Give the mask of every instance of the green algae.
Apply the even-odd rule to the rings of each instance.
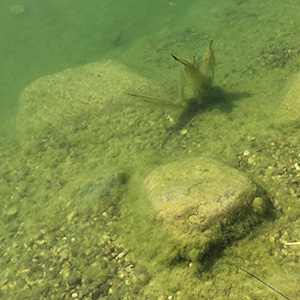
[[[196,61],[195,55],[191,63],[183,59],[177,57],[171,53],[171,55],[175,60],[183,65],[183,72],[180,73],[179,90],[179,97],[180,101],[184,102],[190,99],[195,99],[199,104],[203,104],[205,100],[208,101],[208,95],[213,84],[214,74],[215,60],[214,53],[212,47],[212,40],[204,54],[203,59],[203,66],[204,70],[202,73],[199,65]],[[192,89],[191,93],[189,95],[186,90],[188,89],[187,85],[187,81],[191,81]]]

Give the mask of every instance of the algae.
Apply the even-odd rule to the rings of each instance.
[[[214,53],[212,46],[213,40],[211,40],[208,47],[203,56],[203,62],[204,70],[202,73],[199,65],[196,60],[194,55],[191,63],[183,59],[177,58],[172,52],[171,55],[175,60],[183,65],[183,71],[180,72],[180,77],[178,86],[179,94],[179,101],[185,102],[190,99],[195,99],[198,103],[202,104],[208,101],[207,96],[209,93],[213,84],[214,76],[214,68],[216,63]]]

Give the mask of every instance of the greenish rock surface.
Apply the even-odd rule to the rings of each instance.
[[[110,127],[112,120],[116,119],[120,119],[120,115],[124,114],[123,123],[121,125],[123,130],[131,127],[139,119],[139,115],[134,116],[128,111],[128,107],[134,107],[140,100],[128,95],[127,93],[138,93],[144,95],[153,95],[159,98],[167,97],[163,89],[150,80],[140,76],[124,65],[111,61],[107,61],[100,63],[92,63],[76,68],[68,69],[62,72],[43,77],[38,79],[25,88],[20,98],[17,125],[18,132],[23,136],[30,135],[39,135],[43,132],[49,134],[50,131],[53,135],[75,133],[87,129],[100,130],[104,125],[106,129]]]
[[[293,125],[299,127],[300,125],[300,73],[299,73],[293,76],[293,78],[284,97],[282,104],[280,108],[279,117],[279,122],[281,126],[282,124],[283,123]]]
[[[136,160],[131,160],[132,156],[141,156],[143,160],[147,152],[153,156],[153,149],[162,144],[162,136],[165,130],[171,124],[165,116],[166,110],[158,109],[156,105],[142,101],[141,98],[128,95],[128,93],[147,95],[163,98],[167,98],[167,92],[158,84],[137,74],[124,65],[111,61],[106,61],[101,63],[93,63],[40,78],[25,88],[20,98],[19,109],[16,122],[17,133],[27,154],[32,154],[52,151],[54,157],[62,157],[66,155],[73,157],[76,162],[68,159],[69,166],[76,173],[84,167],[88,173],[97,165],[106,164],[107,168],[111,169],[112,165],[127,165],[129,161],[138,164]],[[82,158],[82,161],[75,159],[78,155]],[[56,153],[59,148],[61,153]]]
[[[162,221],[163,227],[171,238],[171,243],[176,245],[176,255],[192,261],[200,259],[209,252],[212,246],[219,245],[221,249],[228,241],[242,237],[251,227],[259,221],[259,217],[264,213],[265,209],[257,209],[257,201],[263,207],[262,201],[267,201],[257,197],[258,193],[258,188],[248,177],[235,169],[208,158],[200,157],[174,162],[160,167],[151,172],[144,183],[144,190],[147,197],[152,203],[159,217]]]
[[[126,185],[129,178],[129,176],[127,173],[120,171],[121,172],[106,173],[99,176],[89,178],[85,183],[79,192],[73,200],[73,203],[78,207],[84,208],[87,212],[90,207],[98,207],[98,211],[107,211],[114,210],[114,214],[118,214],[119,205],[119,201],[122,195],[126,189]]]

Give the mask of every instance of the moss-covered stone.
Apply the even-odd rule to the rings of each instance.
[[[211,159],[201,157],[176,162],[159,167],[150,174],[144,183],[144,189],[148,199],[153,203],[159,217],[162,221],[163,227],[170,237],[170,242],[176,248],[175,255],[173,247],[173,255],[193,261],[198,260],[210,251],[213,246],[224,246],[229,240],[239,238],[249,231],[252,225],[256,224],[263,210],[257,208],[257,201],[254,202],[254,210],[252,204],[258,193],[258,188],[247,176],[233,168]],[[265,206],[262,202],[266,201],[261,198],[259,207]]]
[[[280,127],[283,123],[287,125],[290,125],[298,127],[300,126],[300,75],[299,73],[295,75],[294,75],[293,79],[290,84],[289,83],[288,89],[283,99],[283,101],[281,105],[279,114],[278,118],[279,122]]]
[[[62,72],[43,77],[38,79],[25,88],[20,98],[18,115],[17,120],[17,127],[18,131],[22,137],[40,135],[45,132],[49,135],[68,134],[84,131],[88,128],[93,128],[99,132],[102,127],[107,128],[114,118],[120,119],[119,116],[124,114],[124,120],[122,123],[122,130],[133,128],[140,116],[128,114],[128,106],[133,107],[137,104],[137,100],[126,94],[128,93],[137,92],[141,94],[146,94],[153,95],[160,98],[167,98],[163,88],[149,80],[140,76],[124,65],[111,61],[106,61],[101,63],[92,63],[76,68],[68,69]]]

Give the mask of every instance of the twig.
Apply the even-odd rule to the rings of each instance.
[[[287,246],[300,245],[300,242],[284,242],[283,244]]]

